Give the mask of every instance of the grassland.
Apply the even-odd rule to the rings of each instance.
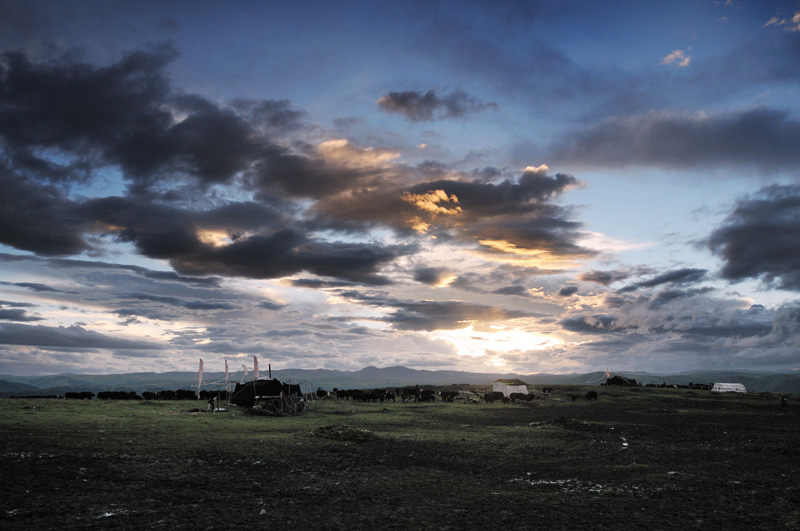
[[[55,529],[330,529],[713,529],[800,529],[800,407],[794,394],[783,409],[776,395],[724,395],[681,390],[638,389],[600,393],[599,401],[570,400],[580,388],[558,387],[553,399],[522,405],[448,403],[359,403],[332,400],[316,401],[304,414],[290,417],[253,416],[234,406],[224,413],[191,412],[197,402],[136,402],[9,399],[0,401],[0,466],[3,473],[0,524],[4,530]]]

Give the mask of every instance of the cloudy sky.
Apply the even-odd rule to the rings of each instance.
[[[782,371],[800,366],[800,2],[759,0],[630,2],[390,2],[0,1],[0,374],[194,370],[202,357],[207,371],[252,364],[253,355],[273,367],[356,370],[368,365],[497,372],[682,371],[725,368]]]

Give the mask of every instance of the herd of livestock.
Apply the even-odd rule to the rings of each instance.
[[[292,386],[291,393],[307,400],[332,398],[362,402],[408,402],[425,403],[438,401],[476,403],[483,401],[487,403],[517,403],[549,398],[554,388],[545,387],[538,393],[512,393],[508,396],[496,391],[483,394],[467,391],[448,390],[438,391],[431,389],[415,387],[384,389],[357,389],[341,390],[334,388],[331,392],[320,388],[313,394],[302,394],[297,386]],[[197,399],[209,401],[219,398],[228,399],[229,395],[225,391],[211,390],[200,390],[199,397],[196,391],[180,389],[175,391],[165,390],[155,392],[147,391],[138,394],[132,391],[101,391],[96,394],[90,391],[78,392],[68,392],[63,395],[64,399],[133,400],[193,400]],[[589,391],[582,397],[588,400],[598,399],[597,391]],[[39,398],[62,398],[61,396],[53,395]],[[580,395],[571,394],[570,398],[575,401]]]

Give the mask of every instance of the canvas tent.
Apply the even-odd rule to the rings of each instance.
[[[712,392],[727,392],[746,393],[746,389],[744,385],[740,383],[718,383],[713,383]]]
[[[606,384],[607,385],[630,386],[635,387],[638,385],[636,380],[617,375],[607,379]]]
[[[518,379],[499,379],[495,381],[494,380],[492,390],[494,392],[502,392],[505,397],[510,397],[511,393],[517,393],[528,394],[527,384]]]

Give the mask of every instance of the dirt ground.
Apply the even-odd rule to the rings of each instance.
[[[198,433],[177,434],[177,445],[154,446],[155,439],[141,443],[111,418],[100,442],[84,439],[74,413],[51,427],[26,420],[27,409],[17,417],[1,414],[0,469],[2,473],[0,525],[5,531],[60,529],[280,529],[284,530],[437,529],[576,529],[800,529],[800,409],[795,398],[783,409],[774,396],[738,398],[681,394],[629,394],[601,394],[600,401],[568,400],[523,405],[415,404],[319,404],[287,433],[262,438],[263,446],[195,444]],[[34,400],[4,400],[4,411],[36,407]],[[170,430],[161,417],[136,416],[135,422],[152,423],[152,430]],[[277,434],[284,419],[247,419],[247,423],[264,422]],[[51,403],[38,407],[59,408]]]

